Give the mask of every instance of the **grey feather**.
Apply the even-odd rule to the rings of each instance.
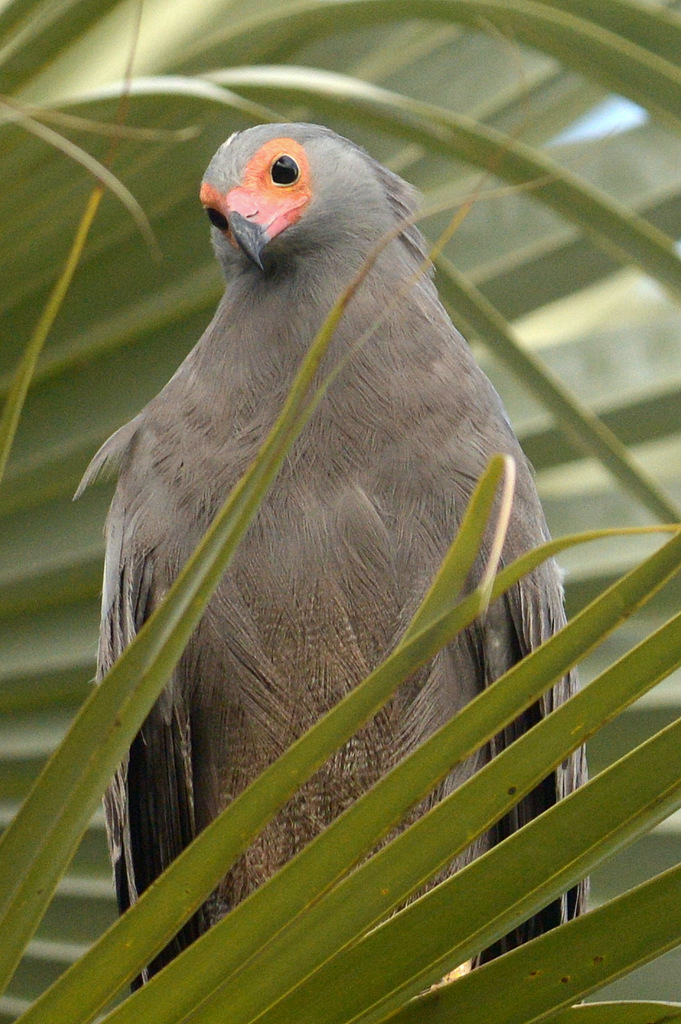
[[[497,395],[439,302],[430,274],[418,273],[426,244],[410,222],[386,246],[343,316],[321,372],[347,360],[297,443],[222,581],[167,688],[151,713],[106,796],[107,819],[121,907],[132,901],[210,820],[288,745],[382,660],[398,640],[452,541],[472,490],[493,453],[511,454],[519,467],[514,507],[503,555],[504,563],[546,539],[547,531],[531,474]],[[315,125],[273,125],[236,134],[217,152],[205,179],[222,192],[239,185],[248,161],[267,140],[284,135],[304,145],[311,168],[313,197],[302,217],[267,244],[260,270],[215,227],[212,239],[226,276],[227,289],[210,326],[164,390],[97,453],[81,488],[109,465],[119,468],[119,483],[107,522],[107,549],[99,662],[103,674],[165,593],[227,495],[256,454],[281,407],[300,361],[341,289],[350,282],[378,240],[414,214],[415,192],[356,146]],[[388,706],[306,784],[244,855],[198,915],[149,969],[152,973],[228,908],[251,892],[388,770],[494,679],[564,623],[561,582],[556,566],[548,562],[526,578],[398,692]],[[456,868],[572,790],[584,777],[583,756],[578,753],[527,798],[496,830],[455,861]],[[456,769],[423,806],[433,803],[575,690],[572,674],[482,753]],[[582,888],[566,902],[553,904],[498,947],[512,945],[575,913],[584,901]],[[374,329],[363,346],[354,343],[370,328]]]
[[[137,417],[117,430],[101,447],[91,461],[74,495],[74,500],[77,500],[88,486],[101,479],[111,479],[119,473],[123,459],[131,444],[137,428]]]

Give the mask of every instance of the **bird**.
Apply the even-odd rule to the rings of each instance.
[[[85,474],[80,491],[107,469],[118,476],[108,518],[97,676],[102,678],[167,592],[231,490],[252,462],[282,408],[296,371],[339,294],[362,277],[331,340],[318,379],[335,367],[333,380],[296,442],[217,588],[170,679],[134,739],[104,798],[107,828],[119,908],[124,912],[204,827],[297,738],[385,659],[404,633],[458,529],[473,488],[495,453],[512,456],[517,472],[512,511],[502,554],[504,565],[549,538],[533,475],[499,397],[439,300],[424,238],[415,224],[418,192],[355,143],[318,124],[259,124],[231,135],[210,161],[199,192],[226,287],[210,325],[163,389],[101,447]],[[399,689],[391,701],[315,774],[264,829],[194,916],[136,980],[139,986],[267,879],[458,710],[566,623],[559,567],[549,560],[520,581]],[[582,784],[587,772],[581,749],[560,765],[495,828],[452,861],[449,873],[458,869]],[[493,756],[576,691],[577,679],[571,672],[488,746],[454,769],[418,809],[419,814],[456,788]],[[584,909],[584,885],[552,903],[484,954],[488,958],[543,932]],[[484,544],[469,581],[479,581],[487,552]]]

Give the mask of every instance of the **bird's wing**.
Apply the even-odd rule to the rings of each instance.
[[[140,417],[136,417],[117,430],[101,447],[92,459],[85,472],[74,495],[74,501],[81,496],[85,489],[97,480],[115,476],[118,471],[127,452],[133,442],[139,427]]]
[[[517,471],[513,511],[507,532],[502,561],[507,564],[548,539],[548,531],[534,483],[532,470],[515,437],[499,398],[489,382],[473,362],[469,351],[459,335],[453,338],[460,375],[455,408],[464,408],[472,393],[477,401],[471,408],[470,423],[459,432],[467,437],[467,446],[457,445],[455,467],[466,504],[474,481],[478,479],[490,457],[496,452],[506,452],[514,458]],[[562,581],[558,566],[550,559],[524,577],[501,598],[491,605],[484,619],[473,628],[474,641],[471,670],[476,674],[476,690],[486,687],[547,640],[565,624]],[[587,777],[584,751],[580,748],[514,807],[495,828],[492,840],[498,842],[519,829],[584,783]],[[584,910],[587,887],[583,882],[561,899],[555,901],[496,945],[493,955],[520,944]],[[493,756],[507,747],[572,695],[579,688],[576,673],[570,672],[490,743],[490,752]]]
[[[555,633],[565,622],[562,600],[562,590],[557,570],[551,562],[509,590],[504,598],[493,605],[483,628],[488,635],[481,645],[490,661],[484,668],[485,681],[489,683]],[[522,827],[586,781],[587,774],[584,750],[580,748],[550,774],[506,815],[495,829],[494,842],[499,842]],[[587,882],[582,882],[560,899],[554,901],[482,954],[483,962],[531,939],[581,912],[584,908],[587,892]],[[573,694],[579,688],[576,673],[572,671],[534,705],[529,708],[495,738],[491,746],[494,756],[507,747]],[[494,663],[494,651],[499,652],[500,662]],[[495,642],[490,644],[490,630]]]
[[[178,682],[173,676],[151,710],[106,793],[104,803],[119,908],[122,913],[193,839],[196,831],[192,779],[191,725],[188,710],[173,694]],[[136,635],[162,596],[155,572],[153,551],[140,546],[130,492],[126,479],[121,480],[107,520],[107,539],[97,677],[101,678]],[[200,910],[146,969],[145,976],[156,972],[206,929],[204,911]],[[129,446],[135,441],[135,431],[123,429],[98,454],[99,466],[107,457],[123,463]]]

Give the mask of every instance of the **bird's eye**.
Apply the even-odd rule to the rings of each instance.
[[[228,227],[228,222],[226,217],[216,209],[210,207],[206,207],[206,212],[209,219],[212,224],[219,229],[225,231]]]
[[[298,180],[300,173],[298,165],[294,159],[287,155],[282,155],[275,160],[270,170],[271,177],[273,182],[278,185],[290,185],[294,183]]]

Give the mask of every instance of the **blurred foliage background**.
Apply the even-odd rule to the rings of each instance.
[[[536,473],[553,535],[591,528],[676,520],[681,498],[681,278],[672,242],[681,236],[681,21],[677,5],[616,0],[433,2],[250,3],[245,0],[146,0],[142,9],[130,0],[8,0],[0,6],[0,323],[0,392],[6,397],[13,372],[71,244],[94,179],[65,149],[63,140],[106,162],[119,109],[120,83],[135,52],[124,124],[154,131],[117,138],[112,169],[139,202],[153,228],[160,253],[153,252],[119,199],[106,195],[77,275],[38,365],[0,496],[0,813],[5,825],[88,691],[94,670],[105,515],[112,487],[102,482],[73,505],[72,494],[95,448],[159,389],[199,337],[222,291],[197,196],[202,173],[216,148],[232,131],[265,119],[321,121],[357,141],[423,191],[426,235],[434,242],[459,205],[471,204],[438,266],[443,297],[499,390]],[[115,917],[101,815],[97,815],[0,1008],[0,1020],[13,1020]],[[681,819],[676,815],[597,871],[592,885],[595,904],[681,859]],[[680,714],[679,674],[668,679],[592,742],[591,767],[598,769]],[[567,605],[574,611],[659,542],[631,538],[565,554]],[[640,639],[680,606],[677,582],[622,628],[581,669],[585,679]],[[608,997],[681,999],[680,953],[673,952],[610,987]],[[624,454],[604,440],[594,456],[593,411],[627,447]],[[604,239],[606,212],[622,224],[621,242]],[[599,46],[615,33],[622,46],[614,58]]]

